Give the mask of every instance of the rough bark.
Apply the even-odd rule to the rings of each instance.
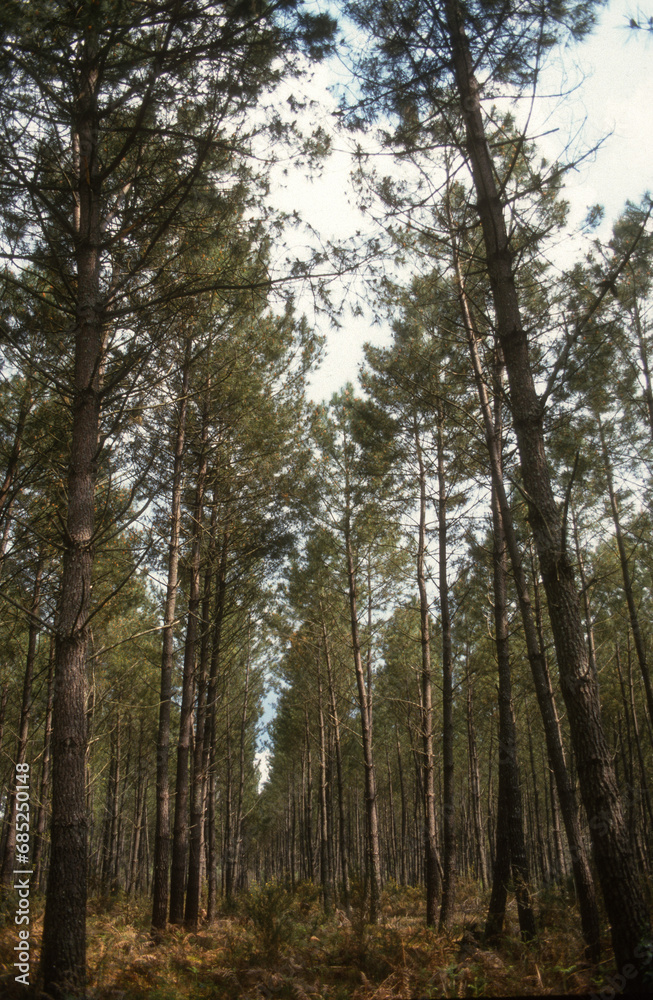
[[[620,968],[633,965],[635,972],[625,989],[634,990],[645,988],[644,976],[651,966],[652,940],[650,918],[631,850],[608,744],[604,734],[597,686],[589,667],[572,564],[567,551],[563,519],[554,497],[545,453],[542,408],[536,392],[529,356],[528,337],[521,318],[515,281],[513,257],[484,128],[479,89],[468,44],[461,24],[459,6],[454,0],[446,0],[445,9],[455,79],[465,126],[466,147],[477,195],[477,207],[482,227],[498,334],[503,351],[510,387],[510,400],[524,486],[528,500],[528,515],[539,559],[553,633],[563,695],[566,704],[582,796],[589,820],[594,858],[610,922],[616,962]]]
[[[63,541],[63,567],[56,633],[56,656],[52,746],[52,819],[51,856],[46,896],[41,957],[41,971],[46,991],[59,998],[69,991],[84,992],[86,972],[85,924],[87,861],[87,818],[85,805],[86,711],[85,669],[89,635],[93,558],[94,504],[99,438],[101,372],[104,352],[104,325],[100,300],[101,184],[98,155],[99,129],[97,94],[99,76],[97,46],[92,30],[86,37],[79,65],[79,88],[73,132],[75,263],[77,291],[70,456],[67,480],[68,503]]]
[[[499,710],[499,802],[504,811],[497,814],[497,831],[506,826],[511,870],[516,894],[521,937],[526,941],[534,938],[536,929],[529,889],[529,875],[524,838],[521,789],[517,753],[515,723],[512,704],[507,603],[507,553],[498,499],[493,488],[492,504],[493,526],[494,600],[495,635],[499,684],[498,690]],[[493,908],[495,894],[494,883],[486,931],[490,938],[502,929],[504,915]],[[507,886],[497,890],[496,899],[505,905]],[[501,848],[497,838],[497,858]],[[501,878],[505,874],[502,867]]]
[[[545,734],[550,765],[553,769],[572,861],[572,865],[588,959],[598,961],[600,932],[595,890],[580,829],[575,792],[567,770],[560,726],[538,623],[537,586],[535,590],[536,608],[535,619],[523,566],[523,558],[514,529],[511,511],[503,483],[502,458],[478,350],[477,337],[465,289],[464,279],[458,253],[454,241],[454,260],[463,317],[479,400],[481,406],[493,485],[500,508],[502,526],[507,545],[518,598],[528,657]]]

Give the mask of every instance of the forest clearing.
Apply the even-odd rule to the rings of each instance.
[[[614,5],[523,0],[346,0],[323,6],[300,0],[10,0],[0,9],[0,912],[2,995],[53,1000],[208,997],[372,998],[550,994],[653,995],[653,686],[650,663],[653,619],[653,201],[647,191],[627,192],[615,218],[570,194],[572,179],[598,151],[576,120],[568,67]],[[368,333],[354,378],[343,362],[338,390],[321,400],[314,389],[325,354],[362,323]],[[643,51],[653,33],[653,19],[633,11],[617,36]],[[328,226],[334,184],[346,205],[334,236]],[[326,229],[318,232],[307,203],[321,198]]]

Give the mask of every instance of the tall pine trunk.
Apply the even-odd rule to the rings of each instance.
[[[599,919],[594,885],[581,832],[574,788],[567,769],[558,716],[545,657],[539,637],[523,566],[523,556],[518,544],[503,482],[501,453],[494,429],[494,423],[478,350],[477,337],[465,289],[464,278],[456,245],[454,239],[453,254],[462,312],[476,385],[482,412],[492,479],[498,502],[519,603],[528,656],[544,729],[550,765],[553,770],[571,856],[574,878],[581,914],[581,921],[589,959],[595,961],[599,959]]]
[[[341,868],[343,903],[346,913],[349,914],[350,908],[349,851],[346,830],[346,806],[345,802],[340,727],[328,639],[322,605],[320,601],[320,607],[322,626],[322,634],[327,672],[327,681],[329,692],[330,707],[334,737],[338,791],[340,856]]]
[[[650,719],[653,724],[653,690],[647,660],[645,640],[641,628],[633,588],[627,552],[624,540],[615,490],[612,468],[607,445],[604,427],[599,413],[597,418],[603,458],[603,462],[620,563],[624,589],[629,615],[629,620],[646,695],[646,702]]]
[[[42,889],[43,875],[47,804],[50,794],[51,746],[54,691],[54,643],[51,638],[47,685],[47,695],[44,725],[44,737],[39,799],[35,829],[32,861],[34,873],[34,884],[38,892]]]
[[[323,898],[323,906],[325,914],[329,915],[333,910],[332,885],[332,873],[330,867],[328,818],[327,805],[327,754],[325,726],[322,699],[322,687],[319,649],[317,655],[318,716],[320,743],[320,781],[319,792],[320,814],[320,870]]]
[[[376,780],[374,764],[370,719],[369,696],[362,659],[358,623],[356,570],[354,564],[351,534],[349,499],[348,494],[346,500],[347,505],[345,519],[345,540],[348,580],[351,635],[361,723],[365,777],[365,793],[367,828],[367,852],[370,908],[369,913],[370,923],[377,923],[380,911],[381,882]]]
[[[215,919],[217,908],[217,843],[215,810],[216,806],[216,740],[219,673],[222,665],[221,655],[222,629],[225,608],[227,560],[228,556],[230,533],[224,529],[218,572],[215,604],[213,617],[211,655],[207,701],[206,725],[204,740],[204,752],[207,756],[206,765],[208,776],[207,804],[208,822],[207,867],[208,883],[207,921]]]
[[[437,898],[440,887],[440,881],[436,841],[436,816],[434,782],[433,725],[431,656],[430,643],[429,608],[425,574],[426,538],[426,473],[418,425],[415,418],[413,430],[419,473],[419,523],[417,561],[417,578],[420,606],[421,664],[421,698],[423,761],[423,776],[425,807],[425,861],[426,889],[426,926],[435,926],[437,917]]]
[[[544,447],[543,410],[535,388],[529,354],[528,337],[521,317],[514,273],[514,260],[494,173],[492,156],[486,138],[478,84],[467,39],[462,28],[460,7],[456,0],[446,0],[444,8],[451,47],[453,68],[465,126],[466,148],[477,196],[477,207],[482,227],[498,335],[502,347],[509,381],[511,406],[525,491],[528,497],[528,515],[540,564],[578,771],[580,787],[589,822],[594,858],[610,923],[616,962],[620,968],[632,965],[636,971],[625,987],[634,990],[645,988],[644,976],[651,967],[652,940],[650,916],[632,855],[610,751],[603,729],[597,684],[589,669],[573,568],[567,549],[562,514],[555,501]]]
[[[437,447],[438,511],[438,534],[439,552],[438,561],[440,612],[442,643],[442,704],[443,708],[442,731],[443,773],[443,869],[444,873],[439,924],[440,930],[448,929],[453,921],[455,897],[456,849],[454,769],[453,682],[453,665],[451,623],[447,574],[447,530],[444,439],[443,431],[444,415],[438,403],[436,439]]]
[[[189,820],[189,764],[193,725],[193,713],[195,689],[199,610],[201,601],[200,582],[204,500],[208,459],[207,447],[208,439],[208,414],[205,406],[202,421],[202,427],[192,519],[189,595],[182,682],[182,692],[178,740],[170,892],[170,908],[169,919],[172,924],[183,923],[188,854]]]
[[[529,893],[529,876],[524,837],[520,780],[517,756],[515,723],[512,704],[507,593],[507,555],[501,515],[495,488],[492,492],[495,634],[499,683],[499,809],[497,817],[497,857],[485,936],[491,939],[500,933],[503,925],[507,892],[506,878],[508,873],[507,858],[508,854],[517,899],[518,915],[522,939],[527,940],[534,938],[536,931],[534,916]]]
[[[174,450],[166,594],[163,619],[159,716],[157,745],[156,800],[156,817],[154,855],[152,929],[157,932],[165,929],[167,921],[170,842],[170,813],[169,760],[172,678],[174,662],[174,624],[178,582],[178,572],[180,549],[182,474],[192,349],[192,339],[189,335],[186,340]]]
[[[93,563],[94,507],[98,454],[104,338],[103,314],[100,302],[100,258],[101,242],[98,96],[99,64],[95,31],[88,30],[79,66],[73,135],[75,265],[77,284],[77,305],[71,409],[72,421],[67,487],[66,529],[63,534],[63,568],[56,631],[56,656],[52,746],[52,817],[51,850],[43,929],[41,967],[45,990],[58,998],[71,991],[84,992],[86,973],[87,818],[86,811],[86,658],[88,645]]]

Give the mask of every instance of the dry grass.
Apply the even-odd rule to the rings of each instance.
[[[196,934],[170,929],[156,945],[149,934],[149,908],[147,902],[116,901],[110,908],[93,899],[88,910],[88,1000],[356,1000],[410,1000],[420,998],[568,994],[582,994],[600,988],[608,961],[599,968],[584,964],[577,911],[553,892],[539,896],[540,936],[531,946],[520,943],[513,903],[509,908],[507,933],[497,949],[490,950],[481,942],[477,927],[482,927],[487,900],[475,884],[460,884],[456,921],[449,934],[439,934],[425,927],[422,892],[390,886],[385,891],[382,920],[372,928],[353,913],[351,921],[339,910],[328,920],[323,919],[313,887],[305,886],[295,898],[273,883],[265,899],[243,897],[235,914],[220,919]],[[0,931],[0,993],[9,1000],[27,998],[26,989],[13,983],[15,929],[8,920]],[[262,911],[280,917],[278,933],[270,936],[255,915]],[[33,911],[38,917],[32,927],[32,944],[36,954],[41,930],[38,900]]]

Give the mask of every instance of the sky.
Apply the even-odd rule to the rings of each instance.
[[[551,161],[558,157],[570,139],[577,150],[588,149],[603,139],[598,151],[567,176],[564,197],[570,201],[570,226],[580,226],[590,206],[601,204],[605,210],[605,221],[598,233],[609,237],[611,226],[629,199],[638,203],[646,191],[653,191],[653,35],[643,30],[634,31],[627,27],[632,16],[647,19],[653,11],[625,0],[617,0],[601,11],[598,26],[588,40],[559,53],[542,79],[540,93],[553,93],[574,88],[564,99],[540,100],[538,110],[543,124],[532,131],[557,130],[541,142],[542,151]],[[325,239],[348,239],[359,229],[370,231],[370,223],[357,211],[350,179],[352,159],[344,138],[332,130],[334,151],[313,180],[291,169],[286,177],[278,176],[272,197],[280,208],[297,211]],[[340,328],[334,330],[324,318],[316,323],[327,338],[326,359],[311,379],[309,392],[315,400],[326,400],[348,380],[355,382],[365,340],[381,345],[389,342],[389,328],[372,325],[369,318],[353,315],[361,282],[346,297]],[[344,74],[341,65],[326,63],[317,68],[304,90],[323,106],[319,121],[329,129],[328,110],[336,105],[329,89]],[[557,248],[561,267],[569,264],[578,251],[572,232]],[[310,299],[299,303],[313,321]],[[305,241],[299,232],[293,248],[299,252]]]
[[[588,149],[601,142],[598,151],[567,175],[564,196],[570,203],[570,233],[557,247],[561,267],[567,266],[579,252],[579,242],[572,232],[581,225],[590,207],[599,203],[605,210],[604,221],[597,233],[606,239],[628,199],[638,203],[646,191],[653,193],[653,34],[628,28],[631,16],[648,21],[653,9],[632,4],[627,0],[616,0],[601,12],[598,27],[586,41],[558,54],[542,81],[541,92],[550,94],[575,88],[564,100],[540,101],[541,131],[554,127],[558,130],[541,142],[543,155],[554,161],[571,139],[577,149]],[[329,88],[342,77],[342,67],[325,64],[315,70],[305,90],[322,108],[316,119],[333,134],[333,152],[313,179],[290,168],[286,176],[278,172],[272,195],[276,206],[287,211],[297,211],[324,240],[347,240],[358,230],[369,231],[369,222],[359,213],[350,179],[353,161],[344,139],[329,127],[328,114],[336,105]],[[356,382],[365,340],[382,346],[391,340],[388,326],[374,326],[368,317],[354,315],[361,289],[360,282],[346,293],[340,328],[334,329],[323,319],[316,324],[327,340],[325,359],[310,381],[309,392],[315,401],[328,399],[348,381]],[[269,752],[265,749],[257,753],[262,781],[267,777]],[[298,231],[289,249],[301,253],[307,239]],[[274,699],[267,700],[263,723],[269,722],[274,713]],[[311,317],[312,300],[300,298],[299,305]]]

